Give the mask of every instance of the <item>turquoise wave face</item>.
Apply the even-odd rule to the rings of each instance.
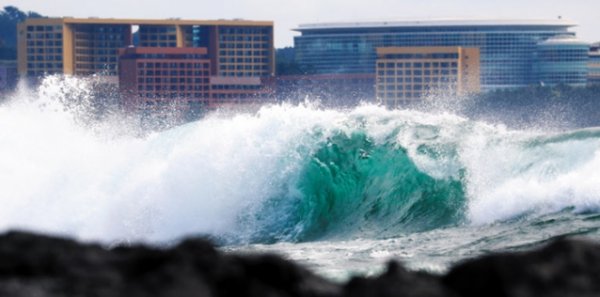
[[[462,179],[437,179],[421,172],[407,154],[406,150],[393,143],[377,145],[363,132],[355,132],[350,135],[340,132],[325,141],[314,154],[310,156],[301,172],[296,188],[300,190],[299,197],[291,201],[291,205],[283,206],[282,201],[267,203],[267,207],[261,211],[261,215],[271,218],[279,217],[266,228],[266,237],[258,240],[277,241],[277,237],[298,241],[306,241],[337,237],[346,238],[360,237],[383,238],[410,232],[415,232],[455,225],[463,222],[466,203]]]
[[[313,129],[310,139],[314,144],[297,152],[304,158],[296,174],[288,177],[279,194],[267,199],[253,215],[252,242],[304,241],[363,238],[379,239],[396,237],[405,234],[462,225],[477,225],[508,222],[518,219],[528,219],[566,210],[575,213],[597,211],[598,186],[592,181],[597,174],[593,169],[598,160],[599,129],[592,129],[555,133],[514,132],[469,122],[448,125],[397,121],[382,133],[382,129],[350,121],[345,123],[350,129],[329,130],[325,134]],[[376,124],[388,122],[377,120]]]

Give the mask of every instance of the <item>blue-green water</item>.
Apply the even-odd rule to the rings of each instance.
[[[560,131],[537,127],[515,130],[446,113],[388,109],[370,104],[347,110],[324,109],[311,105],[270,105],[249,113],[214,112],[202,120],[163,131],[144,134],[134,117],[116,114],[101,120],[89,121],[89,82],[65,77],[48,77],[39,89],[24,89],[0,105],[0,229],[20,228],[112,244],[142,241],[158,244],[173,243],[185,236],[208,235],[228,251],[255,252],[274,251],[301,262],[327,276],[341,279],[353,273],[375,273],[389,258],[397,258],[413,269],[444,270],[450,263],[492,251],[533,247],[558,236],[576,235],[600,239],[600,128]]]
[[[275,219],[266,220],[253,241],[264,242],[275,242],[281,240],[306,241],[318,240],[322,238],[353,238],[357,237],[376,238],[392,237],[397,235],[457,225],[465,222],[465,208],[467,203],[463,185],[464,179],[460,169],[455,176],[436,178],[420,170],[403,147],[396,145],[391,139],[379,145],[363,131],[359,130],[348,133],[338,131],[327,137],[307,156],[299,170],[299,177],[293,186],[299,193],[298,199],[290,199],[284,195],[280,197],[271,197],[256,216],[269,216],[276,213]],[[420,154],[430,157],[438,158],[435,148],[429,148],[425,146],[418,148]]]

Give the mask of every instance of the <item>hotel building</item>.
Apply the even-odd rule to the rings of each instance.
[[[445,47],[383,47],[377,49],[376,72],[376,85],[377,99],[389,107],[396,107],[420,99],[425,96],[438,94],[449,95],[462,95],[480,91],[480,54],[478,48]]]
[[[237,20],[204,21],[186,20],[148,20],[80,18],[41,18],[29,19],[18,25],[18,51],[19,71],[20,75],[41,75],[55,73],[82,75],[103,73],[116,76],[118,64],[118,49],[133,45],[132,28],[137,25],[139,37],[139,47],[205,47],[212,62],[212,74],[220,76],[251,76],[266,77],[274,75],[273,22]]]
[[[273,21],[221,20],[212,21],[194,20],[157,20],[74,18],[49,18],[44,19],[29,19],[18,25],[18,70],[21,75],[36,77],[54,73],[74,75],[104,75],[117,84],[117,76],[121,73],[122,90],[128,94],[134,93],[137,99],[124,98],[124,104],[130,106],[132,102],[142,103],[141,98],[145,98],[143,107],[175,99],[206,106],[216,102],[240,102],[250,98],[262,98],[272,94],[265,82],[271,81],[275,71],[274,54]],[[120,55],[125,59],[119,64]]]
[[[550,86],[562,84],[581,87],[586,86],[588,77],[589,44],[578,39],[571,35],[559,35],[538,43],[536,51],[534,53],[534,73],[536,81],[541,85],[546,85]]]
[[[168,111],[173,110],[194,116],[201,112],[203,108],[208,107],[210,100],[210,68],[211,62],[208,57],[206,48],[145,47],[119,49],[119,83],[123,96],[122,104],[128,109],[158,109]]]
[[[568,30],[576,25],[566,20],[558,19],[554,20],[471,20],[377,22],[304,24],[295,30],[302,34],[295,37],[296,62],[313,74],[345,74],[376,73],[377,48],[388,47],[455,47],[478,48],[480,52],[480,81],[482,90],[521,87],[537,83],[533,56],[540,43],[550,38],[560,35],[575,36],[574,32]]]
[[[600,43],[595,43],[590,46],[588,66],[588,84],[600,84]]]

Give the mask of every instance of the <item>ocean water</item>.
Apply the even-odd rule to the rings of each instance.
[[[549,130],[542,127],[514,130],[502,125],[472,120],[449,112],[431,113],[413,110],[389,110],[371,103],[344,110],[321,108],[314,103],[269,105],[252,112],[215,112],[198,121],[159,131],[144,131],[136,118],[112,112],[100,118],[95,115],[90,81],[54,76],[46,78],[38,89],[24,86],[0,103],[0,231],[19,229],[73,237],[85,241],[99,241],[109,246],[139,242],[159,245],[172,244],[187,236],[209,236],[229,252],[274,252],[299,262],[332,279],[344,279],[353,274],[377,274],[388,259],[397,259],[412,269],[442,272],[456,261],[494,251],[517,250],[533,247],[557,237],[573,235],[600,240],[600,128],[569,130]]]

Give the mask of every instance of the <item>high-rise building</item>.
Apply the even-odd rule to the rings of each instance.
[[[300,25],[296,30],[302,34],[294,38],[296,57],[296,61],[303,69],[313,74],[338,74],[375,73],[377,56],[376,49],[382,47],[434,47],[445,46],[479,48],[481,58],[480,62],[481,88],[485,90],[526,86],[536,82],[533,57],[539,43],[558,35],[566,35],[575,36],[574,32],[568,30],[576,24],[565,20],[557,19],[555,20],[502,20],[460,21],[456,20],[442,21],[365,22],[359,23],[329,23]]]
[[[175,111],[185,115],[195,116],[208,106],[210,102],[210,62],[208,58],[206,48],[149,47],[132,47],[119,50],[119,83],[123,96],[123,105],[130,110],[158,110]]]
[[[138,27],[139,43],[135,46],[146,47],[207,47],[212,69],[211,75],[243,77],[269,77],[274,75],[274,58],[273,21],[223,20],[180,20],[176,19],[162,20],[75,18],[40,18],[29,19],[18,25],[18,48],[19,74],[34,76],[57,73],[80,75],[95,74],[118,75],[118,49],[133,45],[133,27]]]
[[[377,48],[376,73],[376,83],[377,99],[388,106],[395,107],[405,104],[428,95],[442,94],[447,95],[461,95],[480,91],[480,54],[478,48],[445,47],[383,47]]]
[[[600,84],[600,42],[592,44],[590,47],[588,66],[588,84]]]
[[[151,20],[79,18],[42,18],[26,20],[18,26],[18,44],[19,74],[24,75],[42,75],[52,73],[79,74],[104,73],[110,75],[116,75],[118,71],[118,49],[133,45],[132,26],[138,26],[139,47],[206,47],[212,63],[213,75],[226,76],[251,76],[266,77],[274,75],[273,22],[234,20],[204,21],[184,20]]]
[[[574,86],[584,86],[587,84],[589,51],[589,44],[578,39],[571,35],[559,35],[538,43],[537,48],[534,54],[534,73],[536,81],[540,84],[550,86],[564,84]]]
[[[242,102],[255,98],[263,98],[271,93],[265,81],[271,81],[275,71],[274,54],[273,21],[221,20],[214,21],[169,19],[163,20],[76,18],[49,18],[45,19],[29,19],[18,25],[18,65],[20,74],[33,77],[56,73],[74,75],[100,74],[107,77],[116,84],[120,75],[121,89],[125,95],[122,100],[124,105],[130,107],[135,103],[138,108],[146,109],[150,106],[173,106],[194,112],[201,108],[214,107],[215,102],[231,103]]]

